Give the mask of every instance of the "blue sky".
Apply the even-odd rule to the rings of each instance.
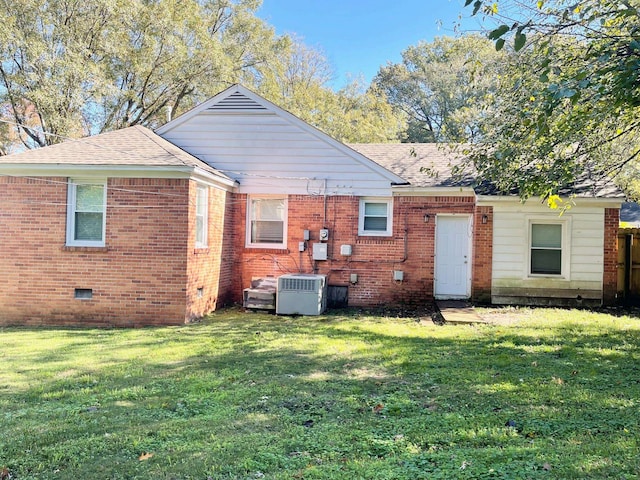
[[[278,34],[294,34],[306,44],[319,49],[325,53],[335,73],[334,88],[340,88],[353,77],[363,76],[367,84],[382,65],[390,61],[396,63],[400,61],[403,50],[421,40],[429,41],[438,36],[456,36],[455,24],[461,24],[465,31],[481,29],[479,20],[470,16],[472,9],[463,7],[464,0],[264,0],[258,15],[275,28]]]

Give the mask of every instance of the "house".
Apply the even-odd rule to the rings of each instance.
[[[451,175],[457,157],[430,144],[344,145],[247,89],[235,85],[153,132],[138,126],[0,158],[0,324],[63,324],[128,325],[178,324],[193,320],[227,303],[242,301],[242,292],[256,279],[297,272],[326,274],[329,286],[343,293],[349,305],[423,304],[435,298],[472,299],[479,302],[527,304],[599,304],[613,302],[616,289],[616,243],[621,195],[616,189],[577,188],[573,207],[561,216],[540,203],[478,190],[474,178]]]

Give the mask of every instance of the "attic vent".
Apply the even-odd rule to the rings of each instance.
[[[262,105],[240,93],[237,92],[215,104],[207,109],[208,111],[221,112],[236,112],[259,111],[266,111],[267,109]]]

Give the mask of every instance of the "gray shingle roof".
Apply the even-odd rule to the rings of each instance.
[[[69,141],[43,148],[0,157],[0,164],[11,165],[56,165],[166,167],[196,167],[229,181],[229,177],[144,127],[134,126],[119,130]],[[426,143],[402,143],[398,144],[349,144],[348,146],[388,170],[404,179],[414,187],[474,187],[477,194],[496,195],[496,191],[489,183],[480,181],[468,167],[460,173],[454,170],[463,163],[463,157],[444,144]],[[574,194],[580,197],[620,198],[625,196],[612,182],[595,181],[585,176],[573,186],[564,190],[562,194]]]
[[[13,164],[64,165],[117,166],[166,167],[196,167],[225,179],[229,178],[204,162],[177,147],[143,126],[134,126],[97,135],[68,141],[43,148],[31,150],[7,156],[0,157],[0,164]]]
[[[460,171],[456,171],[455,167],[462,167],[465,158],[445,144],[426,143],[422,144],[410,143],[401,144],[350,144],[349,146],[387,169],[407,180],[413,187],[473,187],[477,194],[484,195],[499,195],[494,185],[477,177],[471,166],[467,165]],[[592,177],[589,172],[585,172],[574,184],[559,191],[560,195],[597,198],[624,198],[624,194],[611,180]],[[508,194],[518,195],[516,191]]]
[[[454,186],[463,187],[473,186],[477,179],[468,173],[461,175],[452,175],[452,168],[462,163],[463,158],[449,149],[446,145],[431,143],[403,143],[399,144],[349,144],[350,147],[387,169],[407,180],[414,187],[450,187]]]

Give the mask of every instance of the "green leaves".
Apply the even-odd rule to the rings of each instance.
[[[510,28],[506,25],[502,25],[490,32],[487,37],[491,40],[496,40],[500,38],[505,34],[510,31]]]
[[[520,51],[525,45],[527,40],[526,35],[521,32],[520,28],[519,31],[515,33],[514,44],[514,48],[516,52]]]
[[[514,0],[502,0],[500,4],[502,12],[520,12],[514,25],[499,25],[487,34],[497,50],[502,50],[508,42],[513,41],[513,51],[519,54],[513,57],[507,74],[501,78],[494,105],[488,106],[480,128],[485,132],[486,147],[477,147],[473,157],[484,176],[509,189],[516,187],[522,195],[545,195],[571,185],[588,172],[592,181],[608,182],[614,177],[625,179],[637,174],[640,144],[640,84],[637,80],[640,69],[640,37],[637,30],[640,19],[640,7],[634,3],[609,0],[583,0],[577,3],[568,3],[561,0],[539,0],[529,19]],[[513,146],[513,152],[508,158],[498,159],[490,152],[506,150],[505,146]],[[626,188],[637,183],[624,180]],[[622,134],[617,134],[622,124]]]
[[[455,142],[473,141],[479,137],[478,120],[483,114],[482,110],[486,98],[495,92],[496,74],[502,64],[502,54],[497,54],[488,40],[476,35],[466,35],[459,38],[437,38],[432,42],[422,42],[406,49],[402,55],[402,63],[388,65],[381,68],[374,79],[374,83],[397,110],[408,116],[408,126],[404,140],[414,142],[450,141]]]
[[[480,0],[466,0],[465,3],[465,7],[471,5],[469,4],[473,3],[473,15],[474,15],[479,11],[483,4],[484,3]]]
[[[275,36],[272,29],[254,15],[259,3],[254,1],[140,0],[88,0],[81,2],[30,0],[16,0],[5,4],[0,13],[0,69],[4,84],[0,97],[13,121],[20,124],[24,146],[31,148],[59,142],[65,137],[76,137],[91,132],[104,131],[136,124],[155,126],[165,121],[168,109],[176,115],[220,90],[220,85],[239,81],[252,86],[260,76],[260,70],[267,62],[276,62],[276,56],[287,44],[284,38]]]
[[[527,38],[523,31],[525,27],[516,23],[511,27],[504,24],[493,30],[487,35],[488,39],[495,41],[496,50],[499,51],[504,47],[506,40],[502,37],[510,31],[517,29],[514,38],[514,49],[517,53],[525,46]]]

